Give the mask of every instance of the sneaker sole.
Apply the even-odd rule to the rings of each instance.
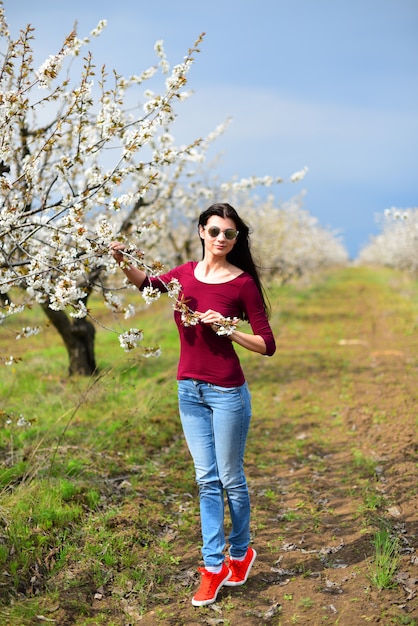
[[[227,583],[228,579],[232,576],[232,572],[230,570],[228,574],[226,577],[221,583],[218,587],[215,593],[213,598],[205,600],[195,600],[195,598],[192,598],[192,605],[197,607],[200,606],[206,606],[215,602],[217,598],[217,596],[221,588]]]
[[[236,581],[238,582],[228,580],[223,584],[226,586],[234,587],[243,585],[247,581],[250,571],[255,560],[257,556],[257,552],[253,549],[253,557],[248,567],[247,571],[246,576],[242,581]]]

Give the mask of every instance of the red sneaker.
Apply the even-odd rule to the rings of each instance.
[[[223,563],[221,571],[217,574],[208,571],[204,568],[199,568],[199,571],[202,575],[201,583],[199,589],[192,599],[192,604],[195,606],[204,606],[212,603],[216,601],[217,595],[220,589],[231,576],[231,572],[225,563]]]
[[[224,583],[227,586],[238,586],[242,585],[246,582],[251,568],[257,556],[256,552],[253,548],[249,547],[246,554],[244,559],[239,561],[232,558],[229,559],[228,566],[232,574],[230,578]]]

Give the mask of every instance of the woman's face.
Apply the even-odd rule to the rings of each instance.
[[[230,239],[225,235],[225,231],[230,236],[237,232],[235,222],[230,218],[223,218],[213,214],[208,220],[205,227],[200,226],[200,237],[204,240],[205,250],[205,255],[208,251],[215,256],[226,256],[233,248],[236,242],[236,237]],[[210,230],[215,227],[219,232],[214,236],[215,232]]]

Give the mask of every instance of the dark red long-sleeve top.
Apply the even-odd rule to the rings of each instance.
[[[197,262],[189,262],[157,277],[146,278],[140,290],[150,286],[163,292],[167,291],[165,286],[173,279],[177,279],[182,287],[179,297],[184,296],[190,309],[194,311],[203,312],[209,309],[215,310],[225,317],[240,317],[245,312],[254,334],[262,337],[266,345],[266,356],[272,356],[276,350],[275,340],[266,315],[260,293],[253,278],[246,272],[225,283],[212,284],[200,281],[193,275]],[[178,329],[180,340],[180,355],[177,376],[178,380],[190,378],[225,387],[241,386],[246,380],[230,337],[218,336],[209,325],[201,324],[185,327],[181,321],[181,314],[174,310],[174,316]]]

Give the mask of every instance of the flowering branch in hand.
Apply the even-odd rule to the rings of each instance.
[[[220,321],[215,323],[214,326],[217,327],[216,334],[220,336],[230,336],[236,329],[239,322],[239,318],[235,317],[231,318],[232,317],[222,317]]]
[[[178,298],[173,306],[173,309],[181,313],[181,321],[183,325],[187,327],[196,325],[201,322],[199,314],[192,310],[187,303],[189,300],[185,298],[184,294],[179,298]],[[219,336],[229,336],[236,330],[239,319],[235,317],[222,317],[219,322],[214,323],[212,326],[216,328],[215,332]]]
[[[187,304],[190,300],[185,298],[184,294],[179,298],[177,299],[173,306],[174,310],[181,314],[181,320],[182,324],[186,327],[195,326],[200,322],[200,318],[198,314],[191,309]]]

